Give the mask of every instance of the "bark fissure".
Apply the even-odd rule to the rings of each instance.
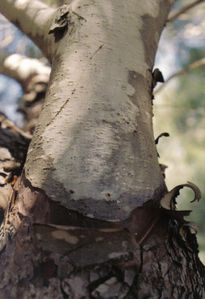
[[[61,112],[69,101],[71,99],[68,98],[60,108],[59,111],[56,112],[56,114],[51,120],[48,124],[48,127],[51,123],[52,125],[52,123],[55,119]]]

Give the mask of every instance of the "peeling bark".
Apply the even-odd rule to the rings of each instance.
[[[18,229],[18,233],[15,239],[7,245],[7,250],[1,253],[0,259],[1,275],[0,285],[2,298],[40,298],[44,297],[49,298],[185,298],[204,298],[205,293],[204,274],[204,267],[200,262],[197,255],[198,250],[195,235],[191,233],[188,228],[184,227],[168,216],[166,212],[161,210],[160,216],[154,226],[150,235],[140,243],[137,239],[137,234],[132,233],[125,229],[118,231],[105,231],[84,226],[78,227],[59,225],[40,224],[39,222],[50,218],[50,200],[40,192],[33,189],[24,178],[20,187],[21,193],[18,197],[13,215],[13,223]],[[148,219],[150,215],[144,210],[144,218]],[[9,276],[4,274],[10,272]]]

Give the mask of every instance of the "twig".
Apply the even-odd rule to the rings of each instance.
[[[167,22],[171,22],[173,21],[180,16],[180,15],[184,13],[188,10],[192,8],[198,4],[202,3],[203,2],[205,1],[203,0],[197,0],[193,2],[192,3],[185,6],[176,13],[171,16],[168,18]]]
[[[139,245],[141,245],[147,237],[148,237],[155,226],[159,219],[159,217],[156,217],[151,224],[145,233],[138,242]]]
[[[168,134],[170,133],[164,132],[160,134],[155,140],[155,144],[158,144],[159,140],[162,136],[167,137],[171,136]]]
[[[175,73],[169,77],[168,78],[165,82],[154,91],[154,95],[155,95],[161,91],[167,84],[168,82],[174,78],[182,75],[188,72],[204,65],[205,65],[205,58],[201,58],[203,59],[200,59],[194,62],[183,69]]]

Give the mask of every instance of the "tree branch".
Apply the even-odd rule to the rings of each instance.
[[[182,75],[188,72],[204,65],[205,65],[205,58],[201,58],[203,59],[198,60],[193,63],[189,65],[183,69],[173,74],[169,77],[168,78],[165,82],[154,91],[154,95],[155,95],[161,91],[167,84],[168,82],[174,78]]]
[[[10,55],[6,54],[1,54],[0,57],[0,73],[1,73],[14,79],[20,83],[24,91],[24,92],[28,92],[28,87],[30,80],[36,76],[38,76],[38,78],[41,82],[45,82],[47,84],[49,79],[50,73],[50,67],[46,65],[42,62],[37,59],[30,58],[19,54],[14,54]]]
[[[0,73],[11,77],[16,80],[21,84],[23,91],[24,95],[21,99],[19,103],[19,110],[24,114],[26,122],[24,125],[24,129],[32,133],[37,122],[45,96],[50,75],[50,67],[45,64],[37,59],[28,58],[22,55],[17,54],[9,55],[3,54],[5,55],[0,55]]]
[[[177,18],[182,14],[184,13],[195,6],[205,1],[203,0],[197,0],[193,2],[192,3],[185,6],[176,13],[169,17],[167,21],[167,23],[170,22],[174,21]]]
[[[53,16],[56,10],[37,0],[23,0],[25,1],[19,0],[0,0],[0,11],[7,19],[13,23],[24,33],[32,39],[35,43],[42,51],[45,56],[50,60],[51,60],[52,53],[55,47],[54,40],[52,36],[48,35],[49,28],[52,22]]]

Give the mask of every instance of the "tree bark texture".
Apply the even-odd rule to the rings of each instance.
[[[30,186],[28,181],[23,180],[22,188],[11,217],[14,225],[19,228],[15,239],[7,244],[6,249],[0,255],[1,275],[0,285],[1,291],[1,298],[115,298],[205,298],[204,267],[198,259],[196,237],[184,226],[179,224],[162,210],[158,216],[158,221],[149,224],[152,229],[149,235],[141,241],[137,241],[137,235],[125,229],[109,231],[105,229],[99,229],[94,225],[90,227],[78,227],[50,224],[43,225],[37,222],[45,218],[56,219],[58,214],[62,220],[62,215],[69,217],[69,212],[55,207],[54,216],[50,215],[50,200],[44,195],[39,193]],[[141,222],[151,217],[147,210],[143,210]],[[156,211],[151,208],[150,213],[156,215]]]
[[[115,221],[126,219],[132,210],[155,197],[160,197],[167,191],[159,168],[152,127],[152,70],[155,53],[170,5],[169,1],[131,1],[127,3],[120,1],[73,1],[67,12],[67,27],[59,28],[57,21],[51,26],[52,31],[58,44],[56,52],[53,58],[51,78],[44,106],[28,154],[25,170],[26,176],[33,186],[42,189],[52,200],[59,201],[66,207],[79,212],[87,216],[106,220]],[[66,9],[61,11],[63,17],[66,13]]]
[[[158,163],[152,128],[152,69],[159,38],[171,6],[171,1],[127,1],[74,0],[70,5],[59,8],[45,24],[50,24],[48,32],[56,44],[50,49],[52,64],[52,72],[45,101],[35,133],[30,145],[24,170],[9,190],[11,194],[3,216],[0,231],[0,250],[0,298],[140,298],[204,298],[204,268],[197,257],[198,251],[195,235],[190,230],[182,214],[161,208],[159,202],[167,191]]]

